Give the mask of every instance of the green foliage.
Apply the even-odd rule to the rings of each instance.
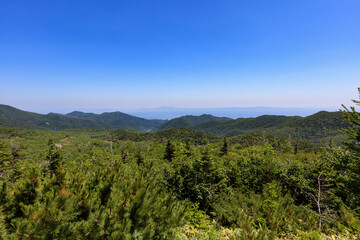
[[[50,162],[48,163],[49,167],[50,177],[55,173],[57,174],[61,164],[61,157],[59,152],[56,148],[54,141],[50,138],[48,141],[49,152],[48,153],[46,157],[46,159]]]
[[[228,151],[228,146],[226,138],[224,138],[223,145],[220,151],[220,156],[222,156],[227,155]]]
[[[300,230],[297,230],[297,232],[300,238],[301,236],[301,239],[312,240],[321,240],[321,236],[319,232],[315,231],[308,232],[304,232]]]
[[[230,195],[219,199],[214,206],[217,213],[216,218],[222,225],[233,228],[240,228],[250,232],[254,229],[268,229],[275,235],[280,236],[285,233],[289,234],[290,233],[295,234],[297,229],[301,229],[307,231],[316,229],[316,217],[314,214],[310,214],[304,209],[295,205],[293,200],[289,194],[283,194],[280,187],[277,183],[273,182],[265,185],[262,194],[257,194],[253,192],[246,194],[237,191]]]
[[[342,158],[346,173],[348,177],[346,180],[347,187],[351,189],[353,198],[353,205],[357,207],[358,214],[360,212],[360,114],[356,111],[355,107],[350,107],[350,110],[343,105],[344,109],[342,112],[344,116],[345,120],[349,125],[349,127],[341,130],[347,135],[349,141],[345,142],[346,149],[350,151],[350,156],[343,156]],[[360,106],[360,101],[352,100],[356,105]],[[359,93],[360,95],[360,88],[358,88]]]
[[[143,133],[132,130],[117,130],[109,134],[111,138],[117,141],[135,141],[137,142],[146,141],[167,142],[167,140],[185,142],[187,142],[198,145],[203,145],[209,142],[216,142],[222,138],[216,135],[199,131],[187,129],[178,129],[173,128],[153,133],[149,132]]]
[[[118,112],[98,114],[74,112],[64,115],[51,113],[44,115],[24,111],[5,105],[0,105],[0,127],[34,129],[61,130],[78,128],[87,129],[101,129],[106,132],[110,129],[118,129],[137,130],[146,133],[153,131],[169,135],[165,130],[172,129],[185,128],[230,137],[253,132],[265,132],[276,135],[286,137],[290,134],[293,139],[302,140],[307,140],[317,143],[326,144],[332,137],[335,143],[341,143],[345,136],[339,132],[338,128],[348,127],[347,123],[341,122],[342,116],[341,112],[327,112],[323,111],[304,118],[296,116],[292,117],[282,116],[265,115],[254,118],[241,118],[235,119],[216,117],[206,114],[199,116],[185,116],[173,119],[169,121],[163,120],[149,120]],[[116,133],[123,138],[126,135],[127,140],[148,140],[161,137],[147,134],[142,135],[123,132],[121,134]]]
[[[163,191],[157,183],[156,176],[151,168],[147,170],[130,166],[126,168],[117,166],[113,168],[107,167],[106,169],[96,168],[88,172],[75,171],[64,176],[58,175],[52,178],[43,177],[34,169],[24,180],[17,182],[14,193],[7,190],[1,190],[5,200],[3,212],[0,219],[5,225],[5,230],[15,238],[44,238],[49,239],[68,238],[72,236],[77,236],[82,239],[117,239],[137,237],[144,239],[168,239],[183,220],[185,208],[169,194]]]
[[[168,161],[170,162],[174,159],[175,155],[175,150],[174,145],[170,142],[172,141],[168,140],[166,146],[163,159]]]
[[[0,238],[7,239],[215,239],[356,239],[360,231],[359,208],[359,157],[354,138],[350,138],[351,144],[344,149],[333,145],[322,148],[315,144],[296,140],[286,132],[282,138],[266,133],[278,126],[287,126],[292,130],[299,124],[308,130],[323,125],[323,133],[327,135],[328,123],[323,119],[330,116],[330,125],[336,125],[337,114],[322,113],[308,118],[294,118],[266,116],[254,119],[238,119],[236,124],[228,119],[213,119],[206,115],[200,119],[188,116],[185,120],[193,125],[205,127],[228,125],[228,130],[240,123],[244,124],[243,129],[263,126],[258,132],[227,138],[194,130],[177,128],[151,133],[142,133],[131,130],[106,131],[91,129],[52,132],[40,130],[0,129]],[[314,199],[320,191],[320,207],[322,218],[322,232],[318,232],[319,211]],[[86,114],[77,113],[70,119],[77,120],[96,117]],[[349,127],[351,134],[357,134],[355,128]],[[104,115],[103,122],[111,115]]]
[[[168,129],[173,128],[184,128],[193,129],[197,127],[198,125],[212,123],[224,122],[232,119],[228,118],[222,117],[217,117],[207,114],[202,114],[204,115],[196,116],[188,115],[177,118],[175,118],[165,123],[156,129],[155,130],[155,131],[159,131]]]
[[[19,163],[22,159],[22,156],[20,152],[21,148],[20,144],[11,140],[10,143],[11,146],[8,147],[0,141],[0,178],[5,177],[11,179],[13,183],[18,178],[20,174]]]
[[[0,104],[0,126],[10,128],[40,129],[55,130],[60,130],[78,128],[108,128],[117,129],[121,128],[126,129],[133,129],[141,131],[148,131],[160,126],[160,125],[166,121],[160,120],[149,120],[132,116],[124,113],[118,112],[98,114],[81,114],[77,113],[75,118],[74,114],[64,115],[52,113],[45,115],[23,111],[9,106]]]
[[[360,115],[357,111],[356,113],[355,107],[350,107],[350,110],[343,105],[344,109],[342,112],[346,122],[350,125],[348,128],[342,129],[342,130],[347,136],[349,140],[345,143],[349,150],[350,150],[359,157],[360,155]],[[355,100],[352,100],[356,105],[360,106],[360,101]],[[358,90],[360,95],[360,87]]]
[[[320,151],[320,145],[304,141],[294,140],[296,139],[290,139],[287,137],[283,137],[274,135],[264,132],[254,132],[252,133],[248,133],[228,138],[229,142],[233,147],[238,149],[251,147],[252,146],[258,146],[271,145],[277,152],[286,153],[295,151],[295,146],[297,146],[298,152],[309,152]]]
[[[162,125],[156,130],[162,130],[172,128],[186,128],[203,131],[229,137],[255,132],[264,132],[287,138],[290,134],[292,138],[299,140],[310,140],[311,142],[324,144],[328,142],[330,138],[333,138],[335,142],[340,143],[343,139],[343,135],[337,130],[340,128],[349,126],[346,123],[342,122],[342,114],[339,112],[328,112],[322,111],[310,116],[302,118],[297,116],[293,117],[265,115],[255,118],[240,118],[236,119],[218,118],[209,115],[194,117],[196,116],[186,116],[173,119]]]

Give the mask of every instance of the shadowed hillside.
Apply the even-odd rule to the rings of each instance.
[[[75,128],[100,128],[123,129],[132,129],[142,131],[149,131],[161,125],[165,121],[161,120],[149,120],[136,117],[119,112],[96,114],[77,112],[73,112],[66,115],[51,113],[45,115],[23,111],[7,105],[0,105],[0,126],[5,127],[29,129],[50,130],[59,130]]]
[[[326,143],[332,138],[335,142],[339,143],[344,140],[343,134],[339,133],[339,129],[348,126],[342,120],[342,116],[341,112],[328,112],[322,111],[307,117],[290,116],[265,115],[254,118],[243,118],[233,119],[222,117],[217,117],[207,114],[196,116],[188,115],[170,120],[149,120],[132,116],[121,112],[109,112],[100,114],[86,113],[77,111],[66,114],[66,115],[51,113],[45,115],[23,111],[6,105],[0,105],[0,127],[47,130],[60,130],[78,128],[89,128],[120,129],[135,130],[143,132],[157,132],[169,129],[190,129],[230,137],[253,132],[266,132],[274,135],[301,140],[306,140],[317,143]]]

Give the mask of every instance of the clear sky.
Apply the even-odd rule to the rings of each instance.
[[[249,107],[259,106],[272,107],[301,107],[340,108],[341,103],[350,105],[350,99],[358,98],[357,89],[360,85],[360,0],[218,0],[162,0],[95,1],[89,0],[56,1],[0,0],[0,103],[14,106],[22,109],[40,112],[52,111],[61,112],[70,109],[126,109],[168,106],[188,108]]]

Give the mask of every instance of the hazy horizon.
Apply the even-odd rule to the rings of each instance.
[[[320,111],[328,111],[330,112],[337,111],[341,108],[292,108],[270,107],[264,107],[260,106],[254,107],[238,107],[216,108],[180,108],[168,106],[164,106],[156,108],[123,109],[112,109],[108,108],[102,109],[63,109],[60,111],[56,111],[49,109],[46,111],[39,111],[32,109],[24,109],[14,106],[10,106],[21,110],[45,115],[49,113],[66,114],[76,111],[99,114],[109,112],[121,112],[138,117],[148,119],[164,119],[162,120],[171,119],[187,115],[192,115],[197,116],[205,114],[209,114],[218,117],[226,117],[234,119],[239,118],[257,117],[263,115],[274,115],[297,116],[305,117],[316,113]]]

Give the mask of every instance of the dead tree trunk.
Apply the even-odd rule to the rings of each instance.
[[[322,172],[318,175],[317,179],[318,185],[317,193],[317,197],[315,197],[312,193],[308,193],[308,194],[312,199],[315,203],[317,208],[318,214],[318,224],[319,232],[321,232],[322,228],[322,220],[321,199],[322,198],[321,193],[322,190],[321,185],[321,180]]]

